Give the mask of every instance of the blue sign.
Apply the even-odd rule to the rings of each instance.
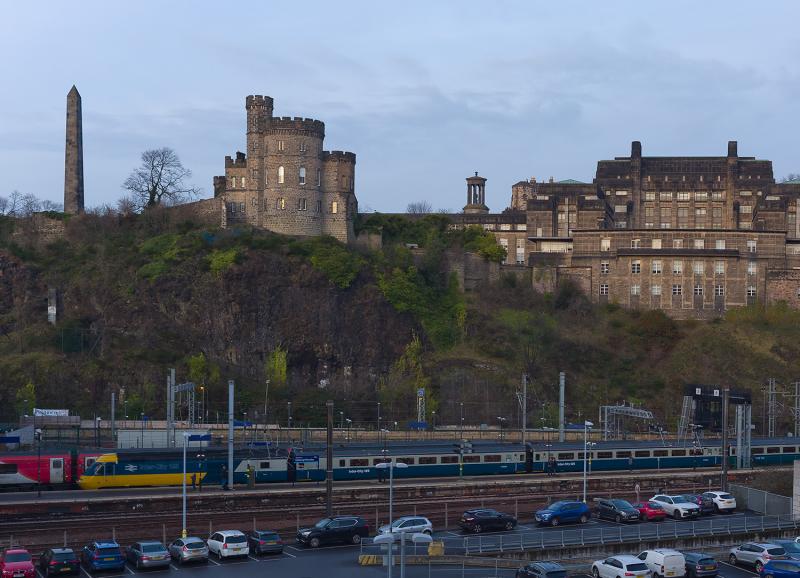
[[[9,444],[16,444],[20,443],[20,436],[0,436],[0,443]]]
[[[248,442],[247,446],[250,447],[262,447],[271,446],[273,442],[265,441],[267,442],[261,441],[259,441],[254,442]]]
[[[411,421],[407,424],[410,430],[426,430],[428,426],[427,422],[423,421],[424,422]]]
[[[251,427],[253,426],[253,422],[246,421],[234,420],[234,427]]]
[[[319,463],[319,455],[295,455],[295,463]]]
[[[188,440],[191,441],[211,441],[211,435],[209,434],[192,434],[188,436]]]

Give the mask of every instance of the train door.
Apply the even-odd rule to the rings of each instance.
[[[526,444],[525,451],[525,472],[530,474],[533,470],[533,446],[530,444]]]
[[[49,458],[49,480],[51,484],[60,484],[64,482],[64,458]]]

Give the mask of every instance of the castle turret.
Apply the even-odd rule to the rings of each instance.
[[[356,160],[356,156],[353,152],[337,151],[325,151],[322,156],[324,177],[323,186],[324,195],[323,206],[325,217],[323,224],[323,233],[335,237],[343,242],[348,242],[354,238],[354,219],[357,212],[357,203],[354,191],[354,176]]]
[[[463,209],[464,213],[471,214],[484,214],[490,212],[485,203],[485,187],[486,179],[478,175],[477,171],[473,176],[466,178],[467,186],[467,204]]]
[[[64,200],[64,211],[72,215],[84,212],[84,183],[82,137],[82,108],[81,97],[74,84],[67,96],[65,165]]]

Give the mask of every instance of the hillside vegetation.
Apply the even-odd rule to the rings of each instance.
[[[212,420],[225,409],[224,383],[236,379],[238,411],[262,421],[266,379],[269,383],[269,420],[285,423],[290,400],[295,423],[320,424],[328,397],[355,422],[375,427],[378,401],[384,420],[404,422],[415,417],[417,389],[425,388],[429,415],[435,410],[437,423],[459,423],[463,406],[465,423],[518,424],[517,392],[522,372],[530,374],[528,424],[555,426],[558,371],[567,373],[568,413],[571,421],[596,418],[598,405],[626,401],[653,409],[666,427],[675,428],[684,383],[724,384],[754,391],[754,420],[760,429],[760,386],[771,376],[784,385],[800,376],[800,313],[781,306],[735,310],[715,322],[676,322],[657,312],[626,311],[614,305],[595,307],[569,285],[544,296],[510,276],[473,292],[463,293],[447,267],[450,252],[467,250],[497,262],[503,250],[482,230],[449,231],[446,217],[432,215],[415,220],[373,214],[359,222],[359,229],[383,233],[384,249],[376,252],[356,251],[328,238],[298,240],[249,229],[213,230],[188,222],[175,222],[169,211],[155,210],[139,216],[86,216],[68,219],[66,237],[50,244],[23,243],[11,234],[21,223],[5,218],[0,227],[0,421],[10,421],[34,407],[68,407],[85,416],[108,415],[110,392],[124,388],[128,415],[164,416],[164,378],[169,367],[176,367],[179,379],[201,383],[209,396],[204,410]],[[59,316],[55,327],[46,322],[48,287],[60,290]]]

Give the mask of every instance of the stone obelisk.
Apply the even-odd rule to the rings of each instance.
[[[67,97],[66,136],[65,167],[64,198],[64,212],[71,214],[84,213],[84,184],[83,161],[82,132],[82,112],[81,97],[74,84]]]

